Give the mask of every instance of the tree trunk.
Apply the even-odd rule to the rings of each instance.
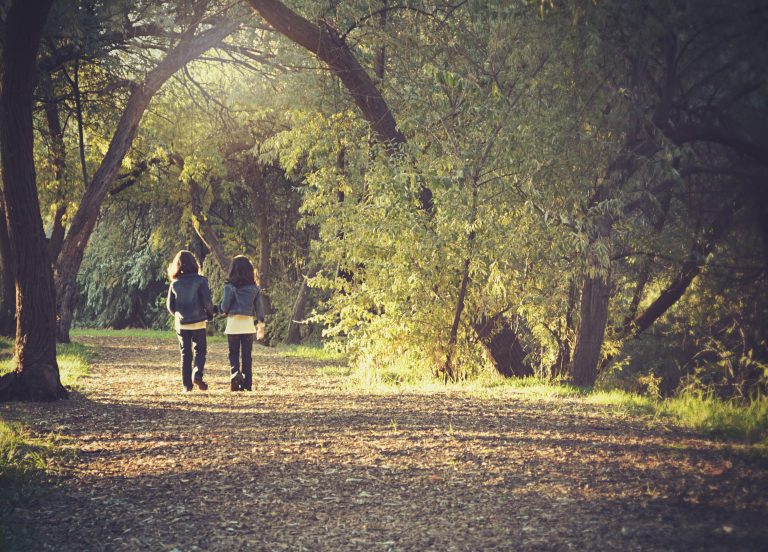
[[[11,247],[7,226],[5,208],[2,200],[0,200],[0,335],[8,337],[15,336],[16,328],[16,310],[15,281],[13,257]]]
[[[510,323],[503,314],[497,314],[489,318],[484,316],[474,327],[477,335],[490,357],[496,370],[505,377],[524,377],[533,375],[533,369],[524,363],[525,352],[517,334]]]
[[[248,0],[254,10],[278,32],[315,55],[329,66],[331,70],[342,82],[373,131],[379,141],[383,143],[390,155],[395,153],[406,140],[405,136],[398,130],[393,114],[373,80],[357,60],[347,44],[343,40],[337,31],[324,22],[319,26],[315,25],[291,10],[277,0]],[[420,208],[430,213],[432,209],[432,193],[429,188],[422,186],[419,193]]]
[[[292,313],[285,342],[287,344],[298,344],[301,342],[300,323],[304,319],[306,306],[309,296],[309,292],[308,279],[313,277],[318,272],[318,268],[312,268],[303,279],[293,307]]]
[[[607,322],[610,286],[608,278],[587,276],[582,289],[580,308],[580,321],[573,358],[572,374],[575,384],[579,386],[592,386],[596,381],[601,350],[604,338],[606,322]]]
[[[256,215],[256,221],[259,232],[259,261],[258,265],[259,283],[262,290],[262,299],[265,315],[272,314],[272,306],[269,294],[271,274],[271,251],[270,218],[271,206],[262,168],[255,162],[247,168],[246,177]]]
[[[172,75],[187,63],[223,40],[237,28],[237,23],[227,22],[196,36],[191,32],[185,33],[179,42],[153,70],[149,72],[143,83],[134,88],[123,112],[104,158],[87,189],[73,218],[57,262],[56,273],[57,302],[59,317],[57,336],[60,341],[68,342],[73,313],[78,299],[77,276],[88,242],[96,223],[104,197],[113,184],[121,164],[130,147],[138,129],[139,123],[153,96]]]
[[[232,260],[226,253],[225,249],[202,207],[203,203],[203,191],[195,180],[190,180],[189,183],[192,211],[193,225],[198,236],[214,256],[215,260],[225,275],[227,274],[231,266]]]
[[[7,225],[15,268],[17,311],[16,342],[17,367],[15,371],[0,378],[0,400],[54,400],[66,397],[68,393],[61,383],[56,356],[54,287],[38,199],[33,151],[32,100],[36,74],[36,58],[41,34],[52,0],[15,0],[8,13],[3,48],[4,72],[2,94],[0,101],[0,136]]]
[[[565,327],[558,337],[556,336],[558,343],[558,355],[554,365],[550,370],[551,377],[559,378],[566,376],[570,367],[571,363],[574,329],[574,316],[573,316],[578,298],[578,288],[573,280],[570,281],[568,295],[568,301],[565,316]]]
[[[405,143],[405,138],[396,127],[395,120],[387,104],[373,81],[335,29],[324,23],[319,26],[315,25],[294,12],[277,0],[249,0],[252,7],[277,31],[314,54],[329,66],[331,70],[342,82],[380,140],[391,147]]]
[[[52,174],[56,191],[56,202],[59,203],[54,217],[51,234],[48,244],[48,251],[50,262],[55,263],[63,242],[65,231],[63,224],[63,218],[66,213],[66,204],[63,200],[63,191],[65,187],[66,151],[64,143],[63,130],[61,126],[58,104],[55,99],[55,93],[50,76],[46,75],[44,83],[46,97],[44,106],[50,143],[50,150],[49,155],[52,168]]]
[[[446,360],[442,368],[442,374],[445,381],[455,381],[457,377],[453,365],[453,356],[457,341],[458,335],[458,330],[462,313],[465,307],[466,294],[470,278],[470,272],[471,256],[476,235],[475,230],[471,230],[468,235],[467,240],[467,256],[463,265],[462,275],[454,313],[454,319],[451,327],[447,349]],[[468,223],[471,228],[477,220],[478,200],[479,194],[475,178],[472,183],[472,199]],[[486,155],[490,148],[486,147]]]

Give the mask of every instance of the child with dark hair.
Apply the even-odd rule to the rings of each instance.
[[[232,391],[252,391],[252,348],[255,334],[258,340],[264,338],[264,313],[259,288],[256,284],[254,267],[247,257],[241,255],[234,258],[224,288],[223,299],[220,306],[220,311],[227,316],[225,332],[228,339]],[[254,324],[254,316],[259,321],[258,331]]]
[[[207,278],[199,274],[199,264],[193,253],[183,250],[178,252],[168,268],[168,276],[171,281],[167,297],[167,309],[174,316],[176,333],[178,338],[181,356],[182,381],[185,393],[193,390],[193,383],[201,390],[207,390],[208,386],[203,379],[207,351],[206,330],[207,320],[212,319],[217,309],[213,304]],[[192,368],[194,362],[194,374]]]

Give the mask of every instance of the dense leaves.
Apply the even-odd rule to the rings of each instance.
[[[753,45],[765,42],[768,13],[759,1],[680,4],[666,0],[633,4],[604,2],[408,4],[251,2],[235,10],[217,2],[99,3],[56,2],[39,63],[36,159],[42,208],[54,257],[90,177],[102,163],[114,129],[136,87],[187,33],[213,28],[225,17],[239,21],[239,31],[181,67],[156,92],[100,210],[100,221],[79,275],[79,325],[166,325],[160,306],[163,264],[180,247],[193,249],[217,283],[234,254],[245,253],[255,260],[271,307],[273,340],[323,327],[326,341],[349,352],[356,366],[373,374],[418,371],[456,380],[487,370],[626,386],[671,394],[682,386],[714,386],[721,395],[746,397],[766,389],[768,349],[765,339],[768,200],[765,193],[766,53]],[[384,109],[398,127],[389,133],[372,116]],[[310,44],[301,33],[316,33],[322,43]]]

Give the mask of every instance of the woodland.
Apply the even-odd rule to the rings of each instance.
[[[697,388],[725,399],[752,400],[768,392],[768,85],[768,6],[764,1],[602,0],[430,1],[359,0],[7,0],[2,3],[2,87],[0,109],[3,196],[0,229],[0,333],[15,338],[16,370],[0,378],[0,400],[48,401],[66,397],[56,361],[56,344],[69,342],[72,328],[172,328],[164,306],[167,264],[179,248],[195,252],[217,298],[232,256],[245,254],[255,261],[266,302],[268,343],[320,343],[343,352],[356,370],[397,380],[414,373],[446,382],[469,380],[484,372],[620,388],[667,397]]]

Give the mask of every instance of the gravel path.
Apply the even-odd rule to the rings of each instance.
[[[349,388],[321,362],[281,356],[258,346],[254,353],[254,393],[229,393],[225,343],[209,344],[208,391],[182,395],[175,342],[121,337],[81,338],[99,351],[92,377],[85,380],[83,392],[68,401],[45,405],[11,403],[0,406],[2,418],[27,422],[38,432],[58,432],[76,453],[61,458],[52,490],[7,514],[20,543],[35,550],[86,551],[422,550],[768,550],[768,467],[764,458],[679,430],[647,427],[642,421],[575,400],[538,398],[508,390],[483,395],[451,392],[433,394],[369,393]]]

